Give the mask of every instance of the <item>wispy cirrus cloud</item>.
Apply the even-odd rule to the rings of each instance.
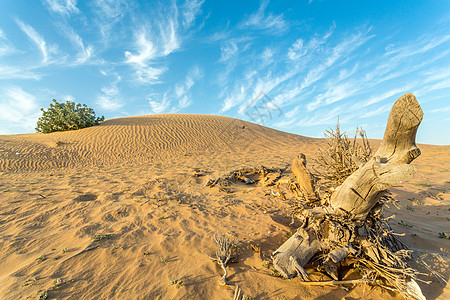
[[[286,110],[299,112],[294,114],[288,114],[283,121],[271,120],[278,126],[301,126],[311,121],[312,126],[325,124],[337,116],[342,110],[337,108],[334,104],[356,95],[362,91],[362,87],[352,78],[360,69],[360,64],[352,61],[351,57],[374,37],[370,27],[364,26],[355,29],[352,33],[333,37],[337,27],[334,21],[327,31],[322,34],[316,33],[309,39],[297,39],[286,47],[281,45],[276,48],[278,53],[286,53],[286,59],[276,60],[276,68],[260,62],[262,57],[269,58],[275,55],[266,49],[263,56],[254,51],[242,59],[228,59],[228,65],[233,61],[239,68],[240,75],[232,72],[236,76],[232,83],[225,86],[220,95],[223,99],[221,113],[227,112],[237,106],[239,115],[245,118],[243,114],[247,111],[247,107],[262,93],[269,95],[270,103],[264,103],[264,107],[271,105],[279,112]],[[329,106],[327,118],[323,118],[320,122],[311,118],[305,118],[304,113],[311,115],[313,111],[320,111]],[[241,53],[240,49],[236,52],[236,57]],[[295,103],[295,108],[289,107]],[[242,73],[242,68],[247,71]],[[227,77],[232,78],[232,74]]]
[[[429,112],[433,113],[437,113],[450,112],[450,106],[446,106],[448,107],[444,107],[437,109],[432,110]]]
[[[286,114],[286,119],[274,125],[283,128],[289,128],[293,126],[306,127],[321,125],[332,124],[339,114],[341,123],[349,122],[353,120],[374,118],[388,113],[394,101],[406,92],[414,92],[416,96],[422,96],[434,90],[445,89],[450,86],[450,75],[445,67],[432,70],[427,73],[419,72],[439,61],[445,61],[449,54],[447,50],[442,51],[450,42],[446,34],[432,37],[428,36],[419,37],[419,43],[387,47],[388,54],[375,54],[369,50],[363,51],[358,50],[372,39],[373,35],[370,29],[357,34],[352,38],[343,39],[332,48],[328,47],[336,37],[319,47],[321,55],[314,54],[308,57],[302,50],[306,42],[300,43],[296,50],[302,62],[307,62],[305,66],[314,66],[305,74],[301,72],[293,77],[297,79],[303,77],[303,81],[299,84],[293,86],[285,85],[282,92],[274,97],[280,105],[294,103],[298,103],[304,99],[313,98],[309,103],[297,104],[294,110],[299,113],[291,114]],[[397,81],[402,83],[396,86],[389,83],[398,78],[406,78]],[[300,117],[302,111],[309,113],[310,117]],[[316,113],[329,111],[322,117]],[[316,64],[319,56],[322,62]],[[372,126],[372,130],[379,131],[376,127]],[[322,57],[323,53],[329,56]],[[337,102],[342,102],[338,107]],[[319,118],[320,122],[314,119]]]
[[[117,21],[123,18],[129,7],[128,2],[130,1],[122,0],[95,0],[94,2],[95,10],[98,16],[104,20]]]
[[[0,79],[28,79],[39,80],[44,76],[41,74],[37,73],[32,69],[24,67],[16,66],[12,66],[0,65]]]
[[[37,101],[37,97],[25,91],[20,86],[9,86],[0,90],[0,122],[1,126],[0,133],[5,134],[12,133],[19,129],[26,129],[33,128],[35,125],[40,113]],[[6,127],[10,131],[4,131]]]
[[[145,28],[138,33],[137,32],[135,47],[137,50],[134,54],[129,51],[125,51],[126,63],[133,67],[136,73],[136,78],[140,84],[151,84],[158,83],[160,76],[168,69],[163,66],[153,67],[156,63],[156,59],[162,57],[164,52],[160,49],[157,49],[154,43],[149,39],[148,34]]]
[[[161,96],[158,94],[153,94],[149,95],[148,100],[148,102],[150,106],[151,113],[159,114],[162,113],[167,112],[171,104],[171,102],[168,97],[166,92]]]
[[[82,38],[75,32],[73,28],[67,25],[61,25],[60,27],[75,48],[77,48],[78,54],[76,60],[75,60],[70,64],[73,65],[80,65],[85,63],[90,60],[94,53],[94,47],[91,45],[85,45]]]
[[[238,49],[237,42],[234,40],[229,40],[220,48],[221,52],[221,55],[219,60],[222,62],[224,62],[228,61],[237,54],[238,54]]]
[[[153,42],[149,38],[146,28],[142,28],[139,32],[136,33],[136,38],[135,47],[137,50],[135,55],[129,51],[125,51],[126,62],[131,64],[135,64],[141,66],[145,66],[150,61],[154,59],[160,55]]]
[[[78,14],[79,10],[76,5],[77,5],[77,0],[45,0],[43,1],[45,5],[51,12],[70,17],[73,14]]]
[[[368,118],[380,115],[386,113],[390,111],[392,107],[392,103],[388,103],[381,106],[374,110],[370,110],[364,113],[361,113],[359,117],[362,118]]]
[[[295,122],[295,126],[304,127],[311,127],[321,125],[326,125],[331,123],[335,123],[338,117],[341,123],[345,123],[347,121],[341,116],[343,109],[339,106],[329,110],[318,111],[313,114],[309,113],[305,115],[307,116],[302,118],[299,121]]]
[[[164,67],[154,67],[150,64],[156,64],[155,60],[163,56],[161,49],[157,49],[155,44],[150,40],[146,29],[144,27],[140,32],[136,33],[136,39],[135,46],[136,50],[134,54],[130,51],[125,51],[126,63],[133,67],[135,70],[138,81],[143,84],[150,83],[155,83],[159,82],[160,77],[167,69]]]
[[[122,80],[120,76],[116,75],[115,80],[109,85],[101,88],[101,94],[97,98],[96,102],[103,110],[110,111],[116,111],[120,109],[124,106],[118,85]]]
[[[112,34],[111,33],[116,24],[120,23],[128,12],[130,11],[131,2],[124,0],[95,0],[93,2],[94,12],[96,16],[95,24],[98,26],[100,33],[102,37],[102,41],[105,46],[109,46],[111,38],[115,41],[117,39],[121,36],[120,30],[118,30]]]
[[[441,36],[436,37],[428,36],[423,36],[419,38],[419,42],[415,42],[414,45],[410,45],[404,46],[397,48],[392,48],[387,51],[384,55],[391,57],[391,61],[397,61],[402,60],[406,58],[427,52],[445,43],[450,40],[450,35],[446,34]]]
[[[197,66],[194,66],[188,73],[184,81],[181,83],[176,84],[175,89],[175,93],[178,98],[180,98],[188,93],[189,89],[190,90],[197,80],[203,77],[203,70],[201,69]]]
[[[201,10],[202,1],[188,1],[179,9],[175,1],[168,5],[163,5],[157,6],[150,21],[146,22],[134,31],[135,41],[133,46],[134,50],[128,50],[124,52],[125,58],[125,62],[134,68],[139,83],[144,84],[150,84],[159,83],[161,75],[167,71],[167,67],[164,64],[164,59],[180,49],[186,28],[180,27],[180,18],[185,27],[190,27]]]
[[[332,35],[336,27],[336,23],[334,21],[329,30],[329,31],[322,36],[315,36],[312,38],[305,44],[305,41],[301,38],[297,39],[290,47],[287,55],[289,59],[295,61],[299,59],[308,54],[310,54],[316,51],[323,45],[327,42],[328,38]]]
[[[314,36],[313,41],[309,41],[305,55],[301,62],[304,67],[294,71],[293,80],[296,84],[292,87],[287,87],[277,95],[275,97],[279,105],[288,105],[300,95],[307,93],[307,89],[313,87],[317,82],[326,77],[330,76],[330,70],[335,65],[342,62],[350,54],[355,51],[373,37],[370,33],[370,29],[362,31],[344,38],[339,41],[335,46],[327,46],[326,42],[333,32],[336,27],[334,23],[326,34],[319,38]],[[327,105],[342,100],[354,94],[360,90],[359,85],[355,82],[340,82],[356,71],[356,66],[352,70],[340,71],[337,77],[329,83],[324,85],[324,91],[316,96],[314,100],[308,103],[306,107],[308,111],[314,110],[324,105]],[[308,70],[306,73],[304,68]]]
[[[195,66],[189,70],[184,80],[175,85],[175,89],[167,91],[161,95],[157,93],[153,93],[148,96],[148,102],[152,113],[168,113],[166,112],[174,113],[178,112],[190,106],[192,102],[190,91],[197,81],[203,77],[203,71],[199,66]],[[173,100],[177,100],[174,104]]]
[[[187,0],[182,6],[182,17],[183,15],[182,23],[184,27],[184,28],[188,28],[192,26],[194,24],[197,17],[201,12],[201,8],[204,2],[204,0]]]
[[[288,29],[289,25],[285,20],[283,14],[275,15],[270,12],[267,14],[266,10],[270,0],[262,0],[260,6],[256,12],[252,14],[245,20],[240,24],[240,28],[247,28],[260,30],[264,30],[271,33],[278,34],[284,33]]]
[[[15,49],[8,40],[5,33],[3,32],[1,28],[0,29],[0,57],[3,56],[9,55],[15,53]]]
[[[356,108],[365,107],[378,103],[396,96],[399,96],[406,91],[410,90],[413,86],[412,84],[393,89],[382,93],[372,97],[367,100],[363,101],[356,105],[355,106]]]
[[[50,56],[50,54],[55,52],[56,48],[48,45],[47,43],[41,35],[31,26],[22,22],[21,20],[17,19],[16,18],[16,22],[20,28],[28,37],[39,49],[41,51],[42,57],[42,63],[46,63],[49,62]]]
[[[261,55],[261,59],[264,66],[266,66],[274,62],[274,54],[275,54],[273,49],[266,47],[268,48],[265,48]]]
[[[339,85],[333,87],[328,89],[323,93],[316,96],[314,101],[309,103],[306,107],[308,111],[315,110],[323,104],[327,105],[344,99],[352,96],[359,90],[355,84],[351,82],[346,82],[346,83]]]

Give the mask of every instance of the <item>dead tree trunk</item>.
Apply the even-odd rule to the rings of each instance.
[[[397,100],[393,107],[389,116],[387,125],[382,144],[371,160],[361,167],[346,179],[343,184],[338,187],[331,197],[331,206],[335,209],[341,209],[351,214],[354,218],[363,219],[370,211],[379,199],[380,194],[392,186],[409,178],[415,172],[413,166],[407,165],[421,154],[415,143],[415,138],[418,127],[423,117],[423,113],[413,94],[408,93]]]
[[[301,211],[301,216],[304,221],[302,228],[273,253],[273,265],[285,277],[290,278],[298,275],[303,280],[310,280],[303,268],[317,252],[321,252],[325,257],[324,264],[325,270],[336,280],[339,263],[351,253],[356,253],[356,249],[367,251],[377,251],[371,247],[366,246],[364,234],[360,233],[365,225],[366,218],[380,200],[387,189],[411,177],[415,170],[409,163],[419,156],[420,152],[415,143],[417,129],[423,117],[423,113],[414,95],[409,93],[399,98],[394,104],[389,117],[382,144],[372,158],[351,175],[332,193],[329,206],[312,208],[307,206]],[[298,182],[306,192],[305,185],[309,193],[314,191],[314,187],[309,187],[310,177],[305,165],[297,158],[293,165],[293,172],[297,177]]]

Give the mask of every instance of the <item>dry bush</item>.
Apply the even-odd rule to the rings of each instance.
[[[316,176],[322,178],[326,181],[332,183],[334,187],[338,186],[350,175],[355,171],[372,156],[372,151],[368,140],[365,131],[362,129],[357,128],[353,139],[349,138],[345,132],[341,132],[340,128],[339,119],[334,130],[331,128],[324,133],[326,140],[326,144],[323,150],[319,151],[318,158],[314,160],[322,171],[317,172]]]

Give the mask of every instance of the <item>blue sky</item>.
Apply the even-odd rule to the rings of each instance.
[[[217,1],[185,0],[181,1],[69,0],[0,0],[0,134],[33,133],[41,107],[47,107],[53,98],[60,101],[70,100],[86,104],[107,118],[160,113],[194,113],[224,115],[255,122],[284,131],[321,138],[323,131],[335,125],[338,117],[342,128],[350,132],[361,125],[371,138],[382,138],[390,108],[397,98],[407,92],[414,92],[425,114],[416,140],[421,143],[450,144],[450,1],[293,1]]]

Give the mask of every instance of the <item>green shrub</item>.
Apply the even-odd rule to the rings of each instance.
[[[65,103],[60,103],[53,99],[52,102],[47,110],[41,109],[43,115],[38,119],[36,130],[43,133],[49,133],[59,131],[75,130],[97,125],[104,120],[104,116],[96,118],[94,110],[86,106],[86,104],[81,105],[67,100]]]

